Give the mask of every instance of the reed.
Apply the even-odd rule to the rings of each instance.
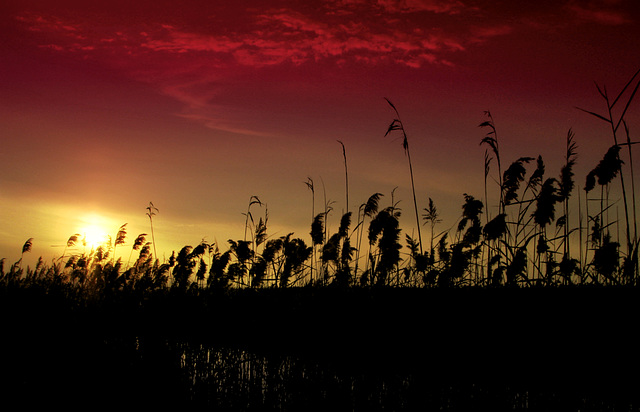
[[[156,243],[154,234],[153,223],[153,216],[160,212],[159,211],[153,204],[152,202],[149,202],[149,204],[146,208],[147,211],[146,214],[149,218],[152,238],[152,242],[154,250],[154,256],[157,260],[158,257],[156,247]]]
[[[126,227],[127,223],[123,223],[125,224],[121,225],[115,237],[113,245],[113,253],[112,260],[115,260],[116,253],[116,249],[118,245],[123,245],[125,244],[126,234]]]
[[[308,179],[304,183],[310,191],[312,196],[312,203],[311,214],[312,222],[314,221],[316,216],[315,213],[315,192],[314,183],[310,176],[306,178]],[[312,236],[312,256],[311,260],[310,269],[309,282],[313,284],[314,276],[314,263],[316,259],[315,241],[313,239],[313,234]],[[312,224],[312,233],[313,231],[313,222]]]
[[[18,268],[20,269],[22,264],[23,258],[25,253],[27,253],[31,251],[33,242],[33,238],[29,238],[24,244],[21,250],[21,256],[18,262]]]
[[[621,125],[626,124],[625,120],[625,116],[640,87],[640,80],[635,81],[640,73],[640,69],[633,74],[633,75],[612,101],[605,86],[601,88],[596,82],[596,87],[599,93],[606,103],[606,115],[602,115],[595,112],[583,109],[578,107],[578,109],[591,115],[603,121],[609,125],[614,144],[612,147],[617,147],[615,154],[618,165],[617,173],[619,173],[625,216],[625,221],[627,252],[627,257],[633,253],[633,245],[637,239],[632,239],[630,229],[629,206],[627,196],[627,190],[624,181],[624,175],[619,157],[619,151],[620,143],[618,137],[618,131]],[[620,114],[616,117],[613,112],[618,102],[621,102],[626,91],[631,88],[632,89]],[[636,210],[635,200],[632,205],[632,210]],[[628,146],[630,151],[631,144],[630,139],[628,139]]]
[[[580,265],[581,260],[576,261],[571,256],[570,241],[569,237],[572,231],[571,226],[569,204],[569,200],[575,186],[574,175],[573,169],[577,161],[577,145],[574,139],[575,135],[570,128],[566,136],[565,155],[565,163],[562,167],[558,181],[559,185],[559,190],[558,194],[563,206],[563,215],[558,221],[562,220],[563,237],[562,241],[563,251],[562,261],[565,263],[561,265],[563,276],[571,276],[572,269]]]
[[[345,209],[345,213],[348,213],[350,211],[349,206],[349,181],[348,176],[347,159],[345,146],[343,142],[339,140],[338,139],[338,143],[341,145],[344,162],[345,174],[345,205],[346,203]]]
[[[385,135],[386,136],[393,131],[401,131],[403,139],[402,144],[408,160],[410,173],[412,192],[416,223],[418,234],[420,250],[421,255],[423,252],[422,240],[420,226],[417,202],[415,191],[414,177],[407,135],[398,111],[394,105],[389,99],[384,98],[393,109],[396,115],[396,117],[389,126]]]

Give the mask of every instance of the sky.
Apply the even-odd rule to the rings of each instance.
[[[577,186],[614,142],[605,123],[575,107],[606,114],[606,107],[593,82],[615,95],[640,67],[640,7],[636,0],[552,1],[521,2],[477,0],[339,0],[317,1],[262,0],[238,1],[53,1],[7,0],[0,7],[0,254],[9,264],[20,258],[24,241],[33,237],[33,249],[25,259],[60,257],[70,235],[113,236],[126,222],[127,244],[118,255],[127,258],[134,237],[151,231],[146,208],[151,201],[157,210],[152,220],[159,259],[164,259],[185,245],[195,246],[203,240],[227,250],[227,239],[243,240],[247,210],[255,220],[268,217],[268,236],[279,237],[292,232],[310,244],[311,217],[329,203],[328,231],[336,230],[343,211],[354,212],[374,193],[382,192],[381,208],[396,203],[402,210],[402,232],[417,237],[408,160],[398,133],[384,134],[396,115],[385,97],[395,104],[407,133],[419,211],[433,199],[441,215],[443,228],[455,225],[466,193],[482,200],[484,192],[484,129],[478,127],[490,110],[498,130],[502,162],[506,165],[521,156],[544,157],[548,176],[557,176],[563,161],[567,131],[573,130],[578,147]],[[640,104],[632,103],[626,117],[633,137],[640,126]],[[348,206],[343,151],[344,144],[348,176]],[[488,210],[495,210],[495,189],[490,195]],[[248,208],[253,195],[262,201]],[[313,194],[306,183],[313,180]]]

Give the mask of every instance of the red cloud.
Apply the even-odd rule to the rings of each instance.
[[[379,0],[375,1],[363,0],[338,0],[334,2],[335,7],[368,8],[378,8],[387,13],[409,13],[426,11],[435,13],[452,14],[457,14],[469,8],[461,1],[457,0]]]
[[[609,9],[607,9],[600,4],[600,2],[592,2],[586,6],[581,4],[573,3],[567,6],[571,13],[580,20],[606,25],[620,25],[632,22],[624,13]],[[604,2],[608,4],[612,2]]]
[[[498,36],[502,36],[507,35],[513,32],[513,27],[508,25],[502,24],[492,26],[474,27],[470,30],[473,37],[470,40],[473,42],[481,42],[485,41],[490,38]]]
[[[242,46],[242,42],[235,41],[223,36],[215,36],[184,32],[167,26],[162,26],[167,32],[166,36],[160,36],[149,40],[141,44],[141,46],[157,51],[178,52],[182,53],[187,52],[207,52],[226,53],[231,52]]]
[[[226,61],[230,64],[232,60],[245,66],[262,66],[278,64],[288,61],[297,64],[331,58],[371,64],[388,62],[391,57],[395,63],[417,68],[427,63],[437,63],[444,60],[439,57],[441,53],[464,50],[463,42],[440,31],[428,31],[377,20],[371,15],[364,22],[354,23],[352,19],[323,19],[316,16],[312,17],[287,9],[281,9],[255,15],[255,23],[250,30],[221,34],[193,31],[167,23],[147,23],[138,27],[113,27],[96,25],[91,22],[75,22],[53,17],[31,16],[18,18],[30,28],[47,34],[46,46],[56,50],[79,51],[108,51],[113,55],[134,56],[151,52],[190,55],[197,53],[219,62]],[[452,10],[454,2],[415,0],[392,2],[386,0],[381,7],[400,7],[404,10],[425,9]],[[427,53],[429,57],[416,60],[415,56]],[[362,54],[366,55],[366,59],[358,58]]]
[[[135,25],[121,23],[115,18],[108,23],[100,24],[87,19],[27,15],[18,18],[27,28],[42,33],[42,46],[52,51],[80,52],[126,72],[131,77],[152,84],[163,94],[171,97],[183,104],[183,110],[178,115],[201,123],[212,128],[249,133],[240,124],[229,120],[233,115],[221,116],[218,107],[212,104],[218,96],[224,95],[228,82],[247,68],[254,69],[286,63],[300,65],[321,62],[342,66],[350,64],[363,65],[395,65],[418,69],[432,64],[453,65],[450,55],[465,50],[477,34],[427,25],[422,18],[425,12],[454,14],[462,9],[462,2],[417,0],[395,1],[385,0],[380,2],[373,11],[360,13],[358,19],[340,14],[307,14],[290,9],[258,10],[246,16],[244,24],[217,30],[209,30],[210,25],[192,27],[172,21],[149,21]],[[404,13],[402,19],[390,20],[380,14],[382,9]]]
[[[461,1],[453,0],[378,0],[377,3],[387,11],[392,12],[405,12],[427,11],[437,13],[456,14],[465,9],[465,5]]]
[[[316,59],[330,57],[353,57],[363,53],[368,54],[366,59],[356,59],[356,61],[366,61],[372,64],[381,61],[387,61],[389,52],[395,54],[397,63],[413,67],[421,65],[427,60],[436,64],[439,60],[435,52],[464,50],[459,41],[437,32],[426,34],[421,30],[408,31],[399,30],[394,26],[388,27],[375,24],[366,25],[361,23],[348,22],[332,25],[315,21],[295,13],[281,12],[262,16],[260,24],[270,28],[261,32],[272,41],[271,47],[264,49],[272,51],[277,47],[284,48],[290,56],[296,56],[300,62],[306,59]],[[414,58],[407,55],[425,52],[429,49],[431,58],[423,60],[418,64]],[[403,54],[407,59],[403,59]]]

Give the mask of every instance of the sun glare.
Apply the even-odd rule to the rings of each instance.
[[[104,224],[105,219],[100,216],[94,215],[90,215],[83,218],[82,220],[84,224],[78,232],[81,236],[81,242],[88,250],[95,249],[109,241],[108,231],[105,227]]]
[[[93,226],[87,226],[82,233],[84,243],[86,243],[87,248],[95,249],[102,244],[106,243],[108,240],[108,236],[103,229],[97,226],[91,225]]]

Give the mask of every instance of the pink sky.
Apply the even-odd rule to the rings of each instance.
[[[616,93],[640,66],[640,8],[635,1],[544,1],[540,2],[429,0],[339,0],[319,2],[271,1],[222,2],[210,1],[127,1],[91,2],[9,1],[0,6],[0,124],[3,144],[0,153],[0,256],[15,262],[26,239],[34,237],[33,258],[59,256],[69,235],[97,225],[113,235],[127,222],[129,244],[137,234],[150,231],[144,208],[152,201],[159,210],[154,221],[159,258],[205,239],[226,249],[226,239],[242,239],[249,198],[256,195],[269,208],[269,235],[276,237],[292,232],[309,243],[311,193],[304,183],[309,176],[316,183],[315,213],[323,208],[323,186],[334,210],[327,222],[335,230],[346,206],[342,149],[336,139],[345,143],[349,172],[349,209],[354,212],[374,192],[384,193],[383,205],[390,204],[392,189],[403,212],[403,232],[416,235],[408,167],[400,139],[383,135],[395,115],[383,98],[392,100],[400,112],[408,134],[420,210],[431,196],[443,215],[443,228],[456,224],[464,192],[482,199],[484,148],[479,146],[485,109],[491,111],[498,127],[504,165],[522,156],[544,156],[548,176],[558,176],[567,132],[572,127],[580,150],[576,178],[579,188],[612,142],[605,124],[574,107],[604,112],[594,81]],[[640,127],[640,107],[636,102],[626,116],[633,136]],[[265,208],[252,207],[254,217],[264,216]]]

